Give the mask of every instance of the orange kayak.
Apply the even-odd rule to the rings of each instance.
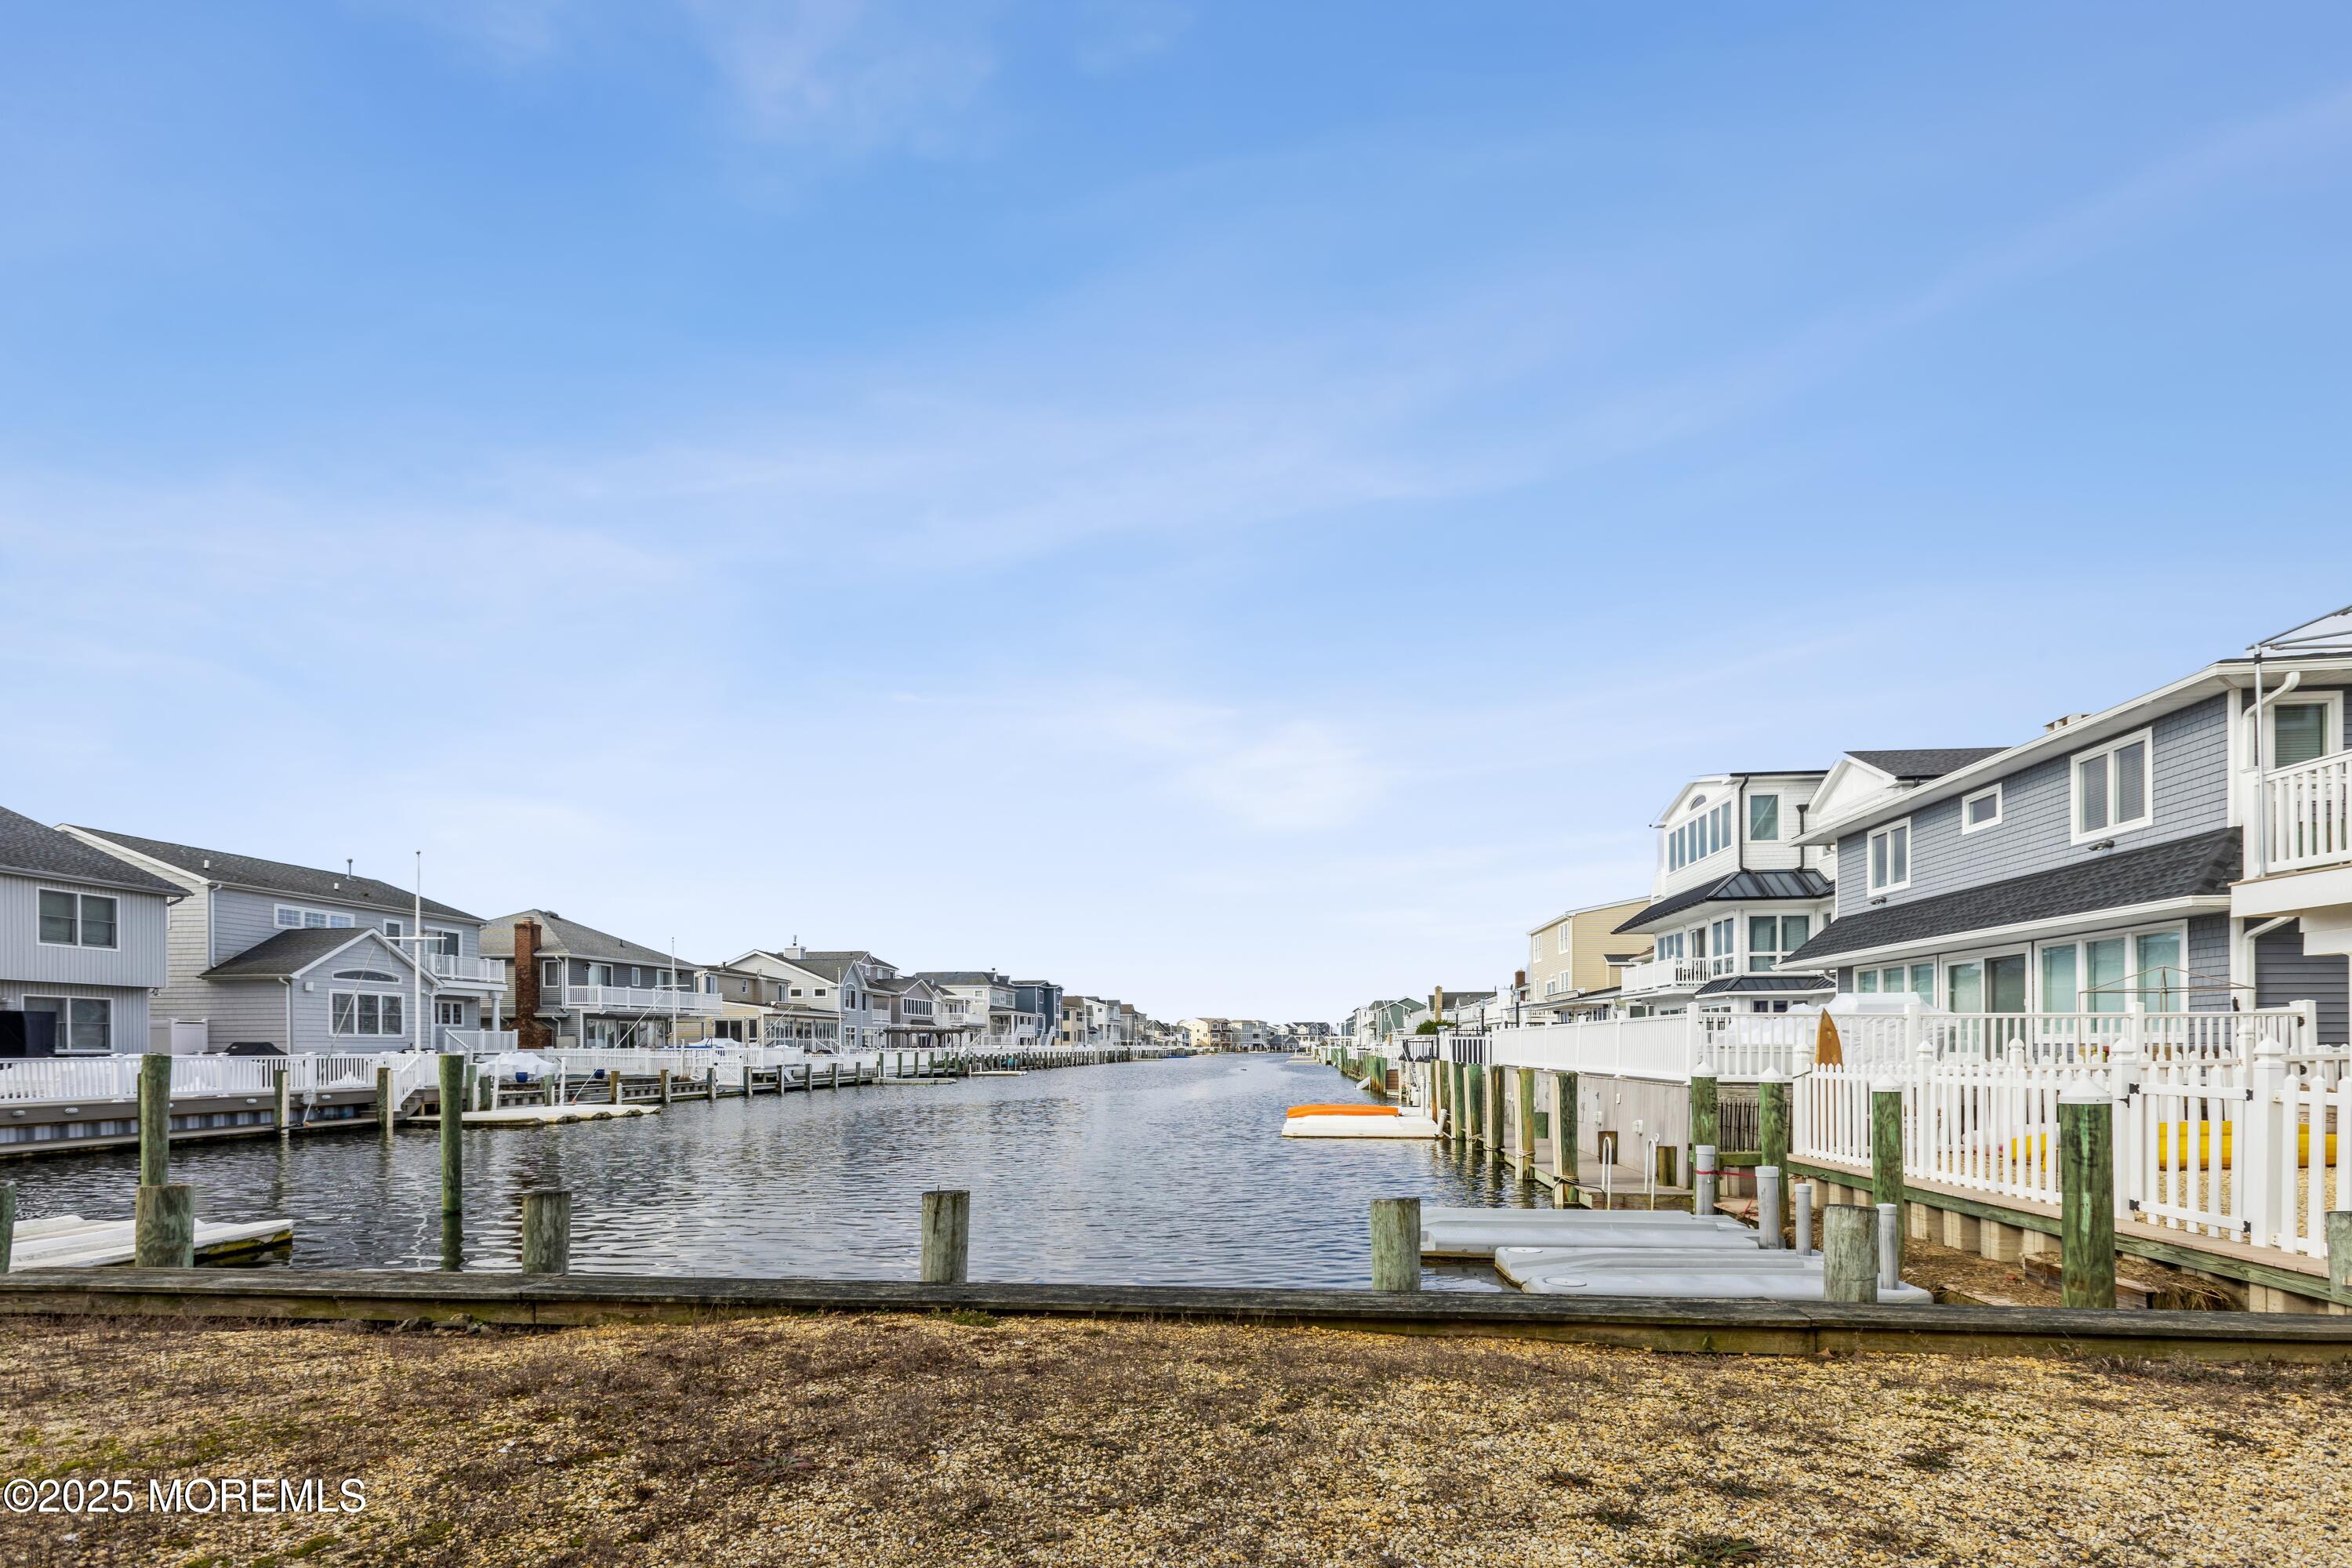
[[[1310,1116],[1344,1115],[1372,1116],[1395,1116],[1401,1113],[1394,1107],[1360,1104],[1323,1104],[1295,1106],[1288,1109],[1286,1115],[1289,1119]]]

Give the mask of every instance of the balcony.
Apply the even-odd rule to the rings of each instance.
[[[1622,991],[1627,994],[1674,990],[1695,990],[1709,979],[1735,972],[1736,961],[1727,955],[1716,958],[1688,958],[1654,960],[1626,966],[1622,972]]]
[[[2352,751],[2344,751],[2270,773],[2264,778],[2265,872],[2278,873],[2352,863]]]
[[[706,993],[669,988],[578,984],[567,983],[542,990],[542,1003],[567,1010],[580,1010],[591,1013],[703,1017],[716,1016],[724,1009],[724,998]]]
[[[457,984],[476,984],[502,988],[506,982],[505,961],[436,952],[427,952],[424,956],[425,969],[436,979]]]

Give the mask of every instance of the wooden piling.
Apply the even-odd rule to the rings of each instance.
[[[2336,1210],[2326,1212],[2324,1217],[2324,1237],[2326,1249],[2331,1293],[2336,1305],[2352,1306],[2352,1211]],[[5,1261],[0,1261],[0,1272],[5,1272]]]
[[[1450,1099],[1452,1102],[1451,1139],[1457,1151],[1465,1148],[1470,1138],[1473,1092],[1466,1064],[1451,1061],[1448,1065],[1451,1080]]]
[[[664,1107],[671,1106],[673,1099],[672,1078],[671,1068],[664,1068],[658,1070],[657,1087],[658,1103]]]
[[[1536,1116],[1534,1101],[1536,1076],[1533,1068],[1522,1067],[1515,1069],[1516,1081],[1518,1167],[1523,1177],[1533,1173],[1535,1166]]]
[[[1689,1111],[1690,1141],[1694,1147],[1703,1145],[1719,1149],[1719,1081],[1711,1072],[1693,1076],[1689,1089]]]
[[[828,1089],[836,1091],[839,1088],[840,1069],[840,1062],[836,1059],[829,1064]]]
[[[393,1136],[397,1116],[397,1109],[394,1100],[394,1077],[393,1068],[378,1068],[376,1074],[375,1106],[380,1136],[388,1142]]]
[[[2113,1308],[2116,1304],[2116,1261],[2114,1223],[2113,1104],[2102,1090],[2078,1089],[2060,1094],[2058,1105],[2062,1188],[2062,1292],[2063,1306]]]
[[[1791,1128],[1791,1086],[1785,1075],[1775,1069],[1766,1071],[1759,1079],[1759,1163],[1785,1171],[1790,1152]],[[1788,1198],[1785,1182],[1777,1191],[1778,1200],[1769,1216],[1759,1209],[1759,1229],[1769,1230],[1775,1247],[1789,1223]]]
[[[1370,1204],[1370,1242],[1371,1288],[1378,1292],[1418,1292],[1422,1282],[1421,1243],[1421,1200],[1417,1197],[1374,1199]]]
[[[708,1102],[715,1103],[719,1097],[717,1083],[717,1069],[715,1066],[706,1067],[705,1088],[705,1098]]]
[[[477,1108],[478,1090],[478,1069],[469,1058],[465,1060],[461,1100],[464,1107],[468,1110]]]
[[[1468,1114],[1465,1123],[1465,1142],[1473,1148],[1484,1141],[1486,1133],[1486,1074],[1476,1065],[1465,1063],[1464,1068],[1467,1091]]]
[[[13,1236],[16,1222],[17,1204],[16,1187],[13,1182],[0,1181],[0,1276],[5,1276],[9,1269],[13,1246]]]
[[[1872,1084],[1870,1135],[1873,1170],[1872,1193],[1874,1204],[1901,1205],[1905,1200],[1903,1160],[1902,1092],[1898,1082],[1884,1080]],[[1899,1264],[1902,1248],[1898,1231],[1897,1259]]]
[[[438,1084],[441,1160],[441,1212],[446,1217],[462,1213],[463,1145],[463,1093],[466,1061],[461,1054],[443,1054],[438,1060]]]
[[[572,1195],[567,1189],[549,1189],[527,1192],[523,1196],[522,1212],[521,1268],[525,1274],[559,1275],[568,1273]]]
[[[290,1131],[290,1121],[291,1108],[289,1074],[284,1067],[272,1068],[273,1121],[276,1130],[281,1133]]]
[[[140,1070],[138,1109],[140,1146],[139,1184],[142,1187],[163,1185],[168,1181],[171,1104],[172,1058],[168,1054],[150,1053],[142,1057]]]
[[[142,1184],[138,1187],[134,1203],[134,1266],[141,1268],[186,1268],[194,1266],[194,1215],[192,1186],[185,1184]]]
[[[970,1227],[970,1194],[961,1190],[931,1190],[922,1194],[920,1266],[920,1280],[929,1284],[961,1284],[967,1281]]]
[[[1875,1302],[1878,1295],[1877,1217],[1874,1208],[1851,1205],[1831,1205],[1823,1210],[1824,1300],[1832,1302]]]
[[[1579,1075],[1573,1071],[1554,1072],[1554,1174],[1563,1187],[1572,1185],[1579,1178]]]

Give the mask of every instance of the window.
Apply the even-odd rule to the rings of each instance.
[[[395,939],[400,939],[405,935],[404,922],[396,919],[386,919],[383,928],[387,935]]]
[[[56,1018],[56,1044],[59,1052],[76,1054],[105,1054],[112,1052],[111,1000],[100,998],[26,996],[22,1001],[25,1012],[48,1014]]]
[[[38,942],[43,944],[112,949],[117,946],[118,903],[115,898],[45,889],[38,893]]]
[[[628,984],[633,987],[641,987],[645,984],[643,968],[636,966],[632,966],[629,972],[630,976]]]
[[[2342,747],[2336,732],[2339,728],[2337,700],[2332,697],[2317,700],[2284,700],[2266,705],[2272,717],[2272,767],[2287,768],[2330,754]]]
[[[276,926],[287,929],[346,929],[353,927],[354,920],[352,914],[281,904],[275,907],[274,917]]]
[[[559,960],[544,960],[541,966],[541,985],[546,986],[555,986],[561,984],[561,976]]]
[[[2022,1013],[2026,1010],[2027,964],[2025,954],[2019,953],[1954,963],[1947,966],[1948,1010],[1959,1013]]]
[[[1874,894],[1906,888],[1910,881],[1909,842],[1909,823],[1907,819],[1871,833],[1867,840],[1869,891]]]
[[[1748,930],[1749,967],[1751,971],[1763,972],[1773,970],[1786,954],[1801,947],[1811,936],[1811,917],[1807,915],[1749,916]]]
[[[469,1024],[467,1016],[467,1005],[460,1000],[436,999],[435,1005],[436,1024],[443,1027],[465,1027]]]
[[[2147,1012],[2177,1012],[2186,1007],[2187,973],[2183,962],[2182,934],[2177,931],[2137,935],[2134,940],[2137,994]]]
[[[610,986],[614,984],[612,965],[608,963],[590,963],[587,967],[587,984],[599,986]]]
[[[400,976],[383,971],[362,969],[336,971],[332,975],[333,979],[387,984],[396,984]]]
[[[2002,818],[2002,790],[1999,784],[1963,797],[1960,806],[1960,829],[1963,834],[1972,833],[1999,825]]]
[[[2121,1013],[2126,1010],[2126,940],[2119,938],[2043,945],[2041,950],[2041,1012]]]
[[[2152,731],[2143,731],[2075,757],[2072,765],[2074,839],[2077,842],[2147,826],[2152,820],[2149,762]]]
[[[331,993],[331,1031],[336,1035],[371,1037],[404,1036],[404,997],[398,994],[338,992]]]
[[[1780,797],[1771,794],[1748,797],[1748,837],[1751,841],[1773,842],[1779,839]]]
[[[1564,921],[1559,929],[1558,937],[1558,950],[1562,955],[1570,952],[1572,922]]]
[[[1907,965],[1898,964],[1855,971],[1854,989],[1863,994],[1902,994],[1906,992],[1932,1005],[1934,991],[1935,965],[1927,962]]]
[[[422,946],[425,952],[454,957],[460,955],[462,950],[459,933],[451,930],[427,929]]]

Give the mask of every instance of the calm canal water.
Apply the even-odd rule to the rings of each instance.
[[[678,1104],[661,1116],[548,1128],[476,1130],[466,1134],[467,1267],[516,1268],[521,1192],[557,1185],[573,1192],[573,1268],[578,1271],[911,1279],[917,1272],[919,1194],[932,1186],[972,1192],[971,1277],[989,1280],[1345,1287],[1369,1284],[1368,1202],[1412,1194],[1444,1205],[1549,1203],[1538,1190],[1489,1177],[1433,1142],[1282,1140],[1283,1111],[1294,1102],[1363,1099],[1330,1068],[1266,1057],[1207,1057],[1040,1071],[1024,1076]],[[438,1134],[404,1129],[387,1151],[371,1129],[175,1147],[172,1178],[194,1184],[200,1218],[294,1217],[297,1243],[270,1260],[297,1268],[433,1268],[439,1262]],[[125,1152],[27,1160],[12,1165],[24,1216],[129,1217],[136,1178],[135,1154]],[[1495,1289],[1490,1273],[1432,1270],[1431,1289]]]

